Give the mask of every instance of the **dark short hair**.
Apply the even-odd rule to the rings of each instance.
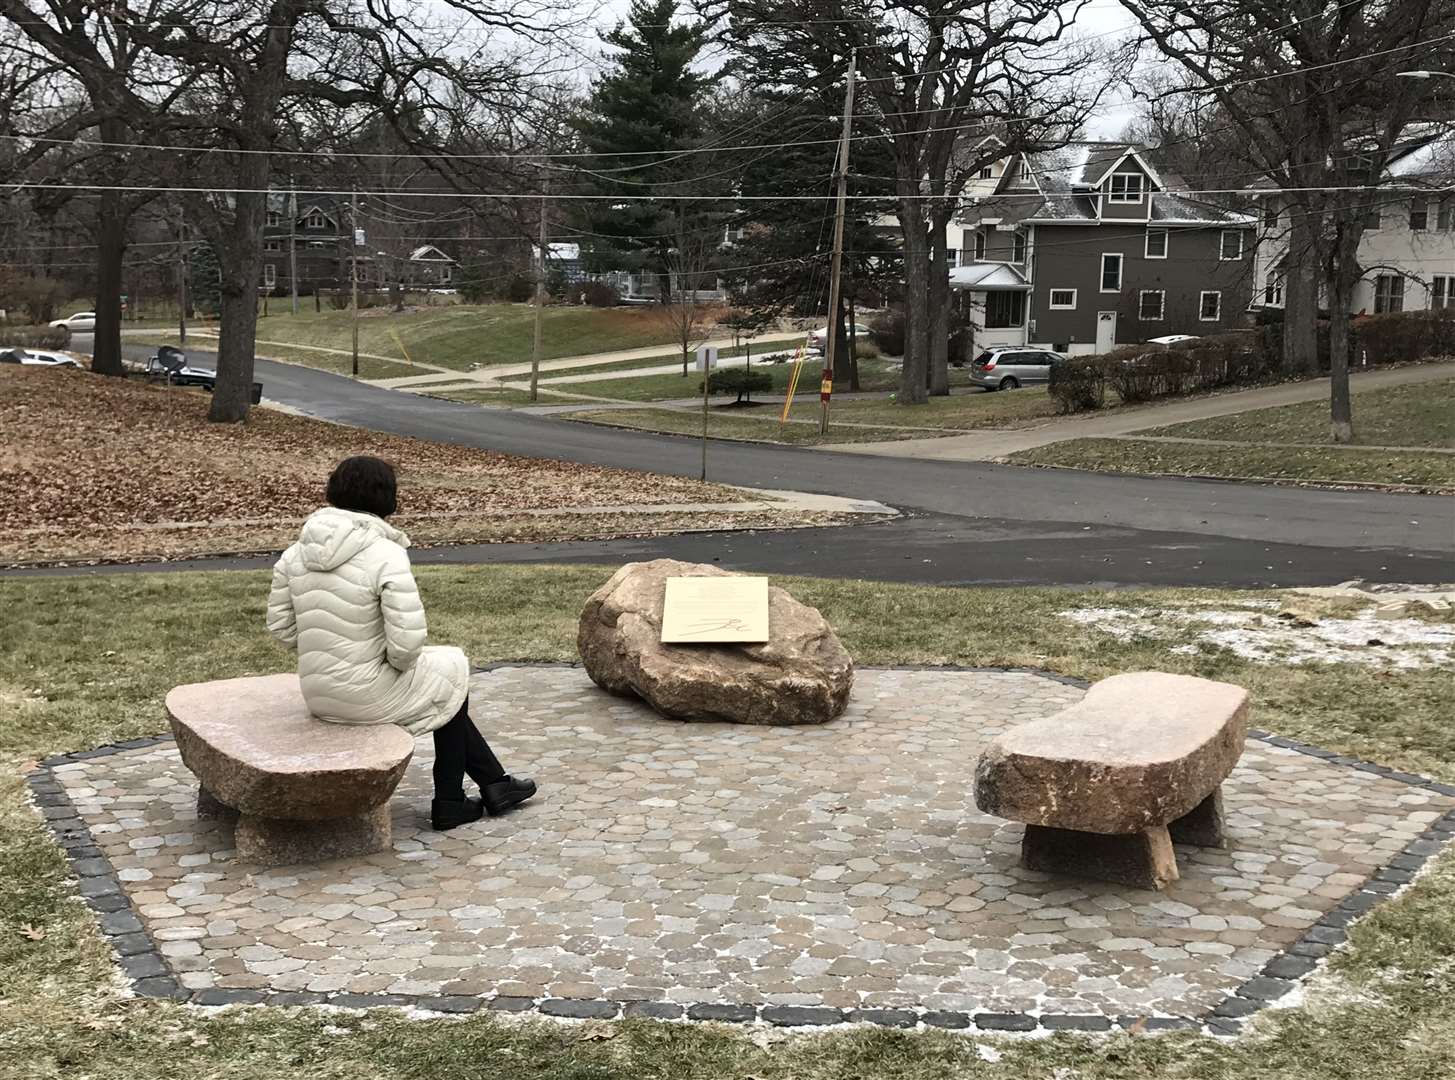
[[[329,478],[326,491],[327,502],[337,508],[371,514],[385,519],[395,512],[397,507],[397,484],[394,468],[387,461],[371,456],[354,456],[339,462]]]

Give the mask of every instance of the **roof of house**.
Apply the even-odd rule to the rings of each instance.
[[[1030,284],[1021,272],[1010,264],[995,262],[970,262],[949,270],[949,282],[951,287],[981,291],[1025,291],[1030,289]]]
[[[414,248],[409,255],[409,261],[415,261],[446,262],[453,263],[457,261],[433,244],[427,244]]]
[[[1040,195],[1028,195],[1029,186],[1004,186],[1001,193],[972,201],[971,212],[978,219],[997,219],[1003,224],[1054,222],[1093,224],[1105,219],[1099,218],[1095,192],[1098,185],[1125,160],[1134,157],[1147,171],[1155,188],[1175,188],[1184,186],[1181,176],[1161,169],[1154,152],[1139,144],[1124,142],[1081,141],[1021,154]],[[1185,196],[1154,190],[1151,202],[1151,221],[1168,225],[1247,225],[1257,223],[1254,217]]]

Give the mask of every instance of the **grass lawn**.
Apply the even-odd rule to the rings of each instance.
[[[446,390],[441,391],[425,390],[426,395],[456,402],[503,408],[514,408],[535,405],[545,406],[559,404],[590,403],[593,399],[568,395],[560,392],[540,393],[537,403],[530,402],[529,391],[505,387],[495,388],[483,387],[478,389]]]
[[[1448,380],[1360,391],[1359,379],[1352,380],[1355,442],[1373,446],[1455,448],[1455,376]],[[1329,407],[1326,401],[1314,401],[1183,423],[1149,430],[1144,434],[1236,442],[1273,443],[1327,443],[1329,436]]]
[[[360,318],[360,348],[363,352],[450,368],[530,362],[535,311],[530,305],[499,303],[475,306],[459,305],[395,313],[387,309],[369,309]],[[636,348],[670,342],[671,330],[655,311],[623,308],[562,307],[547,307],[542,318],[542,356],[547,359],[597,352]],[[326,311],[319,313],[273,315],[258,321],[258,340],[328,347],[347,351],[350,347],[351,321],[349,311]]]
[[[0,654],[0,1077],[106,1080],[346,1080],[512,1077],[529,1080],[1439,1080],[1455,1074],[1455,861],[1449,852],[1408,892],[1361,922],[1301,1007],[1261,1013],[1255,1034],[1227,1044],[1190,1035],[1088,1038],[1066,1034],[1024,1041],[872,1029],[769,1041],[729,1027],[675,1024],[566,1025],[479,1015],[460,1021],[411,1021],[386,1010],[367,1014],[249,1009],[214,1014],[118,994],[110,954],[70,881],[65,860],[23,795],[25,763],[48,754],[162,730],[164,693],[179,682],[288,669],[292,659],[261,631],[266,573],[0,580],[7,625]],[[1257,601],[1268,594],[1170,590],[1114,593],[1043,589],[954,590],[840,581],[784,581],[800,598],[823,609],[860,663],[1030,664],[1091,679],[1149,666],[1240,682],[1253,689],[1257,725],[1361,756],[1455,780],[1455,691],[1447,672],[1344,665],[1289,667],[1257,665],[1218,648],[1176,654],[1167,640],[1117,639],[1059,617],[1063,610],[1111,605],[1140,610]],[[582,567],[425,568],[418,574],[436,638],[465,646],[475,660],[572,658],[579,605],[609,571]]]
[[[815,381],[805,388],[801,380],[800,391],[805,397],[791,409],[792,419],[814,423],[778,423],[782,405],[770,404],[743,410],[713,409],[708,432],[716,438],[755,440],[794,445],[815,445],[932,437],[985,427],[1015,426],[1054,415],[1054,408],[1044,389],[1033,388],[997,393],[970,391],[933,399],[925,406],[905,407],[886,399],[838,399],[831,407],[829,433],[821,436],[816,425],[820,408]],[[573,419],[668,433],[701,434],[701,413],[660,409],[603,409],[569,415]],[[660,376],[655,378],[582,384],[582,391],[601,396],[616,396],[613,390],[627,384],[685,382],[678,376]],[[695,388],[700,388],[700,379],[688,379]],[[662,400],[653,396],[635,400]]]
[[[1368,483],[1417,486],[1444,490],[1455,488],[1455,454],[1369,449],[1341,450],[1312,447],[1274,447],[1234,444],[1196,444],[1093,438],[1064,441],[1010,455],[1007,460],[1014,464],[1054,465],[1098,471],[1152,475],[1195,475],[1329,483]]]
[[[327,353],[309,349],[259,344],[254,352],[259,356],[341,374],[352,374],[352,357],[347,353]],[[359,377],[363,379],[381,379],[433,374],[430,370],[399,361],[361,355],[359,362]],[[160,332],[126,340],[127,344],[168,345],[179,346],[178,334]],[[216,352],[217,338],[197,335],[190,332],[184,349]],[[349,348],[347,339],[343,348]]]
[[[323,483],[334,462],[352,454],[371,453],[396,462],[401,474],[401,509],[396,522],[420,542],[637,536],[673,527],[648,515],[555,515],[569,507],[661,504],[664,516],[680,504],[733,502],[741,497],[731,489],[673,477],[526,458],[355,429],[266,409],[254,409],[246,425],[209,424],[205,419],[209,399],[205,393],[71,371],[0,366],[0,456],[0,562],[102,558],[160,558],[218,552],[277,550],[294,539],[300,520],[321,503]]]

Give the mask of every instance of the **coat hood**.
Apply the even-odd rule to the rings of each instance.
[[[298,541],[300,559],[309,571],[330,571],[347,562],[363,550],[380,539],[390,540],[402,547],[409,547],[408,536],[382,519],[373,515],[326,506],[314,512],[303,524]]]

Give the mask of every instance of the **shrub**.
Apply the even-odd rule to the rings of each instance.
[[[1455,309],[1434,309],[1407,312],[1380,314],[1357,319],[1353,324],[1354,350],[1354,363],[1366,362],[1372,364],[1419,360],[1430,357],[1455,355]]]
[[[338,311],[350,309],[351,304],[351,296],[349,292],[343,290],[336,289],[323,292],[330,309]]]
[[[617,306],[620,302],[620,293],[616,288],[606,282],[598,281],[590,281],[583,286],[582,291],[584,302],[590,306],[602,308]]]
[[[751,391],[765,392],[772,391],[773,379],[769,372],[758,369],[743,367],[715,369],[708,376],[708,391],[712,394],[737,393],[737,403],[751,400]]]
[[[906,333],[906,316],[902,309],[894,308],[875,316],[869,325],[871,339],[883,354],[893,356],[904,356]]]
[[[877,359],[881,354],[879,347],[870,339],[860,337],[855,340],[855,358],[860,359]]]
[[[15,326],[7,325],[0,328],[0,345],[39,349],[60,350],[68,347],[71,335],[67,327],[31,326]]]
[[[501,291],[501,298],[510,302],[519,303],[528,302],[534,296],[535,284],[533,277],[528,274],[520,272],[514,272],[506,281]]]
[[[570,282],[564,270],[559,267],[552,267],[547,272],[545,284],[548,295],[559,300],[570,301],[574,299],[574,292],[570,287]]]
[[[44,324],[57,317],[57,309],[69,291],[63,283],[55,279],[39,275],[24,275],[6,278],[0,288],[0,308],[22,310],[32,323]]]
[[[1104,404],[1106,383],[1104,372],[1103,357],[1092,356],[1075,358],[1051,366],[1048,392],[1060,413],[1073,413],[1100,408]]]

